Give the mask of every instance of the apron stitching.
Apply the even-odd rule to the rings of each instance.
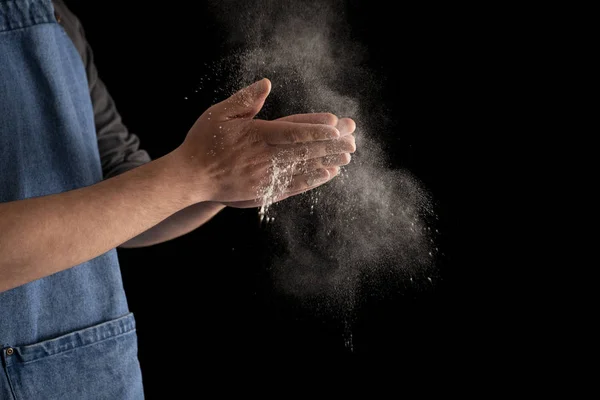
[[[9,373],[8,371],[8,367],[6,358],[5,351],[6,348],[2,348],[2,364],[3,370],[7,380],[12,395],[15,400],[19,400],[19,397],[17,397],[16,392]]]

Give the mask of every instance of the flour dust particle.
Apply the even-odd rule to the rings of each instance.
[[[436,253],[435,242],[427,223],[435,217],[430,196],[418,179],[408,171],[391,168],[387,153],[379,136],[385,133],[390,117],[378,93],[382,79],[364,67],[365,48],[351,39],[343,1],[289,1],[271,0],[253,1],[222,0],[211,3],[213,8],[230,33],[230,43],[239,51],[215,63],[214,72],[226,71],[230,78],[219,94],[227,95],[263,77],[269,78],[273,84],[272,91],[258,118],[272,119],[296,113],[329,112],[356,120],[357,151],[338,177],[317,189],[274,204],[269,204],[291,178],[293,167],[274,171],[257,190],[257,196],[267,199],[267,204],[259,210],[260,218],[270,222],[268,232],[272,237],[273,252],[271,269],[274,283],[282,294],[323,311],[336,313],[350,320],[352,312],[362,293],[382,293],[398,289],[398,282],[421,281],[434,274]],[[351,347],[351,331],[345,334],[346,347]]]

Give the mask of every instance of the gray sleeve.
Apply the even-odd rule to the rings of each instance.
[[[93,107],[99,152],[104,179],[110,178],[151,161],[149,154],[144,150],[140,149],[140,140],[135,134],[131,133],[123,123],[113,100],[104,84],[98,76],[98,72],[95,66],[92,49],[86,39],[82,25],[78,19],[66,6],[62,1],[54,1],[55,10],[60,16],[60,21],[82,58],[86,71],[91,99]]]

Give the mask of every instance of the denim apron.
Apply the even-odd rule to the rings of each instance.
[[[143,399],[143,392],[140,367],[137,356],[137,340],[134,317],[129,311],[122,283],[117,254],[114,249],[83,264],[4,292],[0,293],[0,400],[48,399],[76,400],[95,399]],[[103,180],[92,107],[85,70],[81,58],[70,39],[56,20],[51,0],[0,0],[0,203],[58,193],[94,184]]]

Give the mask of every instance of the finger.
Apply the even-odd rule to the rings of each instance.
[[[312,159],[325,157],[327,156],[345,153],[354,153],[356,150],[355,138],[351,134],[341,138],[325,141],[317,141],[309,143],[289,145],[283,145],[273,146],[271,157],[279,163],[289,163],[305,161]]]
[[[341,166],[346,165],[350,162],[352,156],[348,153],[342,153],[319,158],[311,159],[304,161],[298,162],[293,165],[292,174],[295,175],[304,174],[315,170],[321,168],[337,167]],[[285,164],[278,164],[279,169],[285,168]]]
[[[300,114],[292,115],[280,118],[274,121],[281,121],[299,123],[322,124],[326,125],[335,126],[338,124],[338,117],[333,114],[329,113],[310,113],[306,114]]]
[[[351,161],[351,157],[350,153],[342,153],[328,156],[321,158],[321,165],[326,168],[333,167],[338,167],[346,165]]]
[[[321,168],[323,169],[318,169],[305,174],[297,175],[292,178],[286,189],[286,193],[282,194],[284,195],[287,193],[293,193],[305,191],[318,186],[330,180],[332,177],[327,169]]]
[[[270,92],[271,88],[271,82],[265,78],[251,85],[244,88],[234,94],[227,99],[211,107],[211,113],[215,119],[227,120],[237,118],[253,118],[262,108],[266,99]]]
[[[340,118],[336,126],[340,132],[341,136],[345,136],[354,133],[356,129],[356,124],[352,119],[348,118]]]
[[[341,171],[340,167],[336,167],[330,167],[326,168],[328,171],[330,176],[330,180],[339,175]]]
[[[316,188],[326,183],[339,174],[339,168],[335,167],[331,168],[327,168],[326,171],[329,178],[325,178],[326,174],[322,171],[316,174],[305,174],[295,178],[297,181],[292,180],[292,182],[285,192],[268,200],[269,203],[272,204]],[[224,203],[227,206],[237,208],[254,208],[263,206],[268,201],[264,198],[258,198],[252,200]],[[313,179],[310,183],[313,185],[309,185],[309,179]]]
[[[314,175],[311,173],[294,177],[287,190],[283,193],[275,198],[273,202],[277,202],[293,196],[295,196],[316,188],[330,181],[338,175],[339,175],[340,171],[339,167],[333,167],[322,170]],[[324,179],[325,173],[321,171],[327,171],[328,177]]]
[[[297,123],[282,121],[275,121],[253,120],[251,128],[257,132],[257,136],[267,143],[272,145],[293,144],[328,140],[340,137],[340,133],[337,128],[329,125],[321,124]]]
[[[340,171],[340,167],[331,167],[324,169],[328,171],[329,176],[327,179],[316,182],[310,182],[314,184],[305,186],[301,184],[299,189],[291,187],[279,196],[277,201],[282,200],[280,199],[286,198],[300,194],[313,189],[322,185],[330,181],[334,178],[339,175]],[[292,185],[295,183],[293,182],[290,184]]]

